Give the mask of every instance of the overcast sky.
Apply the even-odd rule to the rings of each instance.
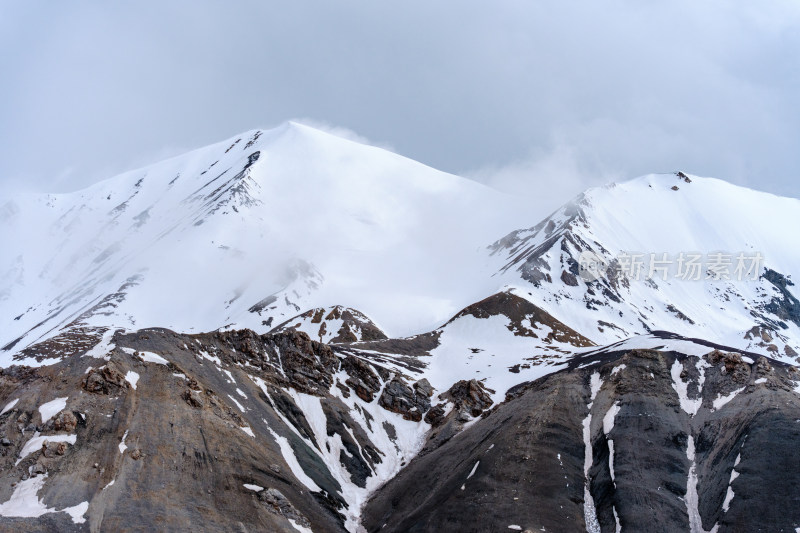
[[[0,187],[60,192],[75,189],[120,172],[223,139],[248,129],[272,127],[293,118],[347,129],[433,167],[483,180],[505,190],[565,199],[587,186],[649,173],[679,170],[720,178],[785,195],[800,196],[800,1],[665,1],[412,1],[141,1],[132,2],[0,2]]]

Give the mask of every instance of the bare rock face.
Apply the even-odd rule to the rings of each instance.
[[[263,335],[247,330],[184,335],[161,329],[117,334],[103,359],[77,356],[37,369],[14,367],[0,370],[0,404],[10,406],[0,418],[0,502],[8,502],[19,483],[40,475],[43,482],[36,495],[50,511],[38,518],[0,518],[0,530],[9,525],[20,531],[123,531],[133,528],[181,532],[189,523],[208,531],[293,531],[295,525],[317,531],[343,532],[360,504],[351,494],[375,485],[393,465],[407,461],[397,423],[401,417],[419,421],[429,408],[433,389],[425,379],[415,382],[396,367],[386,368],[391,356],[373,355],[346,348],[333,349],[295,330]],[[66,397],[66,407],[38,426],[40,405]],[[85,522],[78,524],[64,511],[86,503]],[[395,394],[378,401],[386,387]],[[380,413],[384,405],[394,407],[394,413]]]
[[[484,386],[474,378],[472,380],[462,380],[457,382],[447,391],[440,396],[443,398],[452,401],[455,405],[455,411],[466,413],[473,417],[479,416],[493,404],[491,397]]]
[[[707,356],[709,363],[716,365],[722,363],[727,374],[737,383],[745,383],[748,379],[750,375],[750,366],[743,361],[741,354],[734,352],[727,353],[717,350],[715,350]]]
[[[433,427],[435,428],[441,425],[445,420],[446,408],[446,404],[441,403],[432,407],[426,414],[424,420]]]
[[[237,351],[228,355],[233,362],[253,364],[253,360],[260,363],[261,369],[271,371],[278,370],[277,375],[273,376],[276,381],[282,381],[283,385],[293,387],[307,394],[319,395],[328,390],[333,383],[332,375],[338,370],[339,360],[328,345],[311,340],[306,333],[290,329],[279,333],[267,335],[258,335],[249,330],[222,332],[215,333],[216,339],[222,344]]]
[[[379,400],[379,405],[390,411],[401,414],[407,420],[418,422],[422,420],[423,416],[431,407],[430,396],[433,390],[427,380],[420,380],[424,383],[417,382],[410,386],[403,381],[400,377],[396,377],[386,385],[382,394]]]
[[[354,356],[346,356],[341,363],[341,367],[349,376],[345,383],[354,390],[357,395],[365,401],[369,402],[373,401],[375,394],[381,389],[381,382],[377,374],[368,363]]]
[[[202,393],[200,391],[187,388],[183,393],[182,397],[189,405],[195,408],[199,409],[204,407],[205,403]]]

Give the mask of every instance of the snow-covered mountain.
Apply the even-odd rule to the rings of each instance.
[[[83,335],[95,340],[104,328],[134,329],[156,326],[196,332],[245,326],[263,332],[312,307],[343,305],[366,312],[390,335],[410,334],[436,325],[491,290],[481,249],[522,219],[514,199],[464,178],[448,175],[379,148],[359,144],[301,125],[289,122],[274,130],[253,132],[138,170],[132,171],[71,194],[17,196],[0,201],[0,241],[3,245],[0,286],[0,314],[4,321],[0,341],[4,354],[17,353],[34,344],[56,336],[46,349],[26,352],[26,356],[66,354]]]
[[[618,531],[647,529],[652,512],[665,531],[754,530],[761,525],[751,506],[769,506],[768,529],[800,528],[797,506],[785,512],[797,484],[796,420],[800,419],[800,303],[798,297],[800,202],[682,173],[650,176],[587,191],[534,226],[524,201],[396,155],[290,122],[274,130],[251,132],[69,194],[6,196],[0,204],[0,437],[0,524],[20,531],[160,529],[307,531],[556,530]],[[773,459],[781,468],[764,475]]]
[[[519,296],[527,298],[596,343],[603,344],[653,331],[664,330],[746,349],[764,351],[792,362],[800,351],[800,306],[792,283],[800,278],[800,255],[796,230],[800,225],[800,200],[780,197],[736,186],[720,180],[683,175],[654,175],[587,191],[532,228],[510,233],[492,246],[499,277]],[[596,258],[607,270],[597,279],[581,275],[581,254]],[[622,259],[631,267],[634,255],[642,257],[641,275],[637,282],[628,267],[628,279],[619,274]],[[687,266],[690,255],[700,256],[700,269],[692,273]],[[684,276],[679,276],[681,255],[684,260]],[[655,254],[654,271],[650,276],[651,254]],[[740,254],[743,271],[737,272]],[[719,276],[708,268],[719,268]]]

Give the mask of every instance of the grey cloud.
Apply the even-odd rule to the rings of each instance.
[[[4,3],[0,15],[0,73],[0,183],[5,190],[22,186],[43,190],[69,190],[143,164],[258,127],[269,127],[298,116],[346,129],[442,170],[471,176],[512,191],[531,193],[543,207],[582,187],[652,172],[678,170],[719,177],[781,194],[800,196],[800,10],[795,2],[610,1],[382,2],[344,0],[340,2],[74,2]]]

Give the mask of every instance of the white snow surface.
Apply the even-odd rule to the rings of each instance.
[[[118,446],[120,453],[120,454],[124,454],[125,451],[128,447],[126,443],[126,440],[128,435],[128,431],[127,429],[124,433],[120,443]]]
[[[609,434],[613,429],[616,416],[619,413],[620,407],[619,401],[618,403],[613,404],[606,413],[603,419],[603,431],[607,438]],[[611,479],[615,484],[614,455],[614,440],[608,437],[609,455],[609,467]]]
[[[86,352],[84,355],[96,358],[101,358],[107,360],[109,359],[108,355],[110,351],[114,349],[115,345],[111,342],[116,330],[112,328],[108,328],[103,333],[98,343]]]
[[[678,395],[681,408],[692,417],[696,415],[702,403],[702,396],[698,395],[697,399],[690,399],[688,395],[688,382],[683,381],[681,377],[684,367],[680,360],[676,358],[671,368],[672,386]],[[700,390],[702,390],[702,384],[699,384]]]
[[[298,523],[293,519],[292,518],[288,518],[288,520],[294,529],[295,529],[301,533],[313,533],[312,529],[308,527],[306,527]]]
[[[582,424],[585,454],[584,459],[584,513],[587,533],[602,533],[597,516],[593,497],[590,491],[590,481],[589,474],[593,461],[593,451],[591,435],[592,413],[592,408],[596,397],[603,384],[603,380],[598,372],[594,372],[590,378],[590,401],[587,407],[589,411]]]
[[[570,357],[573,346],[548,345],[543,343],[541,338],[514,335],[508,330],[509,319],[501,315],[479,318],[469,315],[459,317],[442,328],[438,346],[431,351],[432,358],[423,360],[429,365],[423,374],[438,391],[445,391],[457,380],[480,379],[487,388],[495,391],[491,396],[495,403],[503,402],[507,390],[518,383],[531,381],[565,367],[565,363]],[[528,364],[530,368],[521,368],[518,374],[509,372],[508,368],[521,363]],[[536,362],[529,359],[538,356]]]
[[[684,499],[686,504],[690,528],[690,533],[716,533],[718,529],[718,525],[714,525],[710,530],[706,531],[702,525],[702,521],[699,510],[699,499],[697,487],[698,483],[697,469],[694,438],[690,435],[688,438],[687,449],[687,458],[690,462],[690,468],[687,480],[687,488],[686,495]]]
[[[731,474],[727,490],[725,499],[723,503],[723,512],[727,512],[729,510],[730,504],[733,499],[735,494],[732,488],[732,483],[740,474],[734,469],[740,463],[741,459],[741,453],[738,453],[735,462],[734,467],[731,471]]]

